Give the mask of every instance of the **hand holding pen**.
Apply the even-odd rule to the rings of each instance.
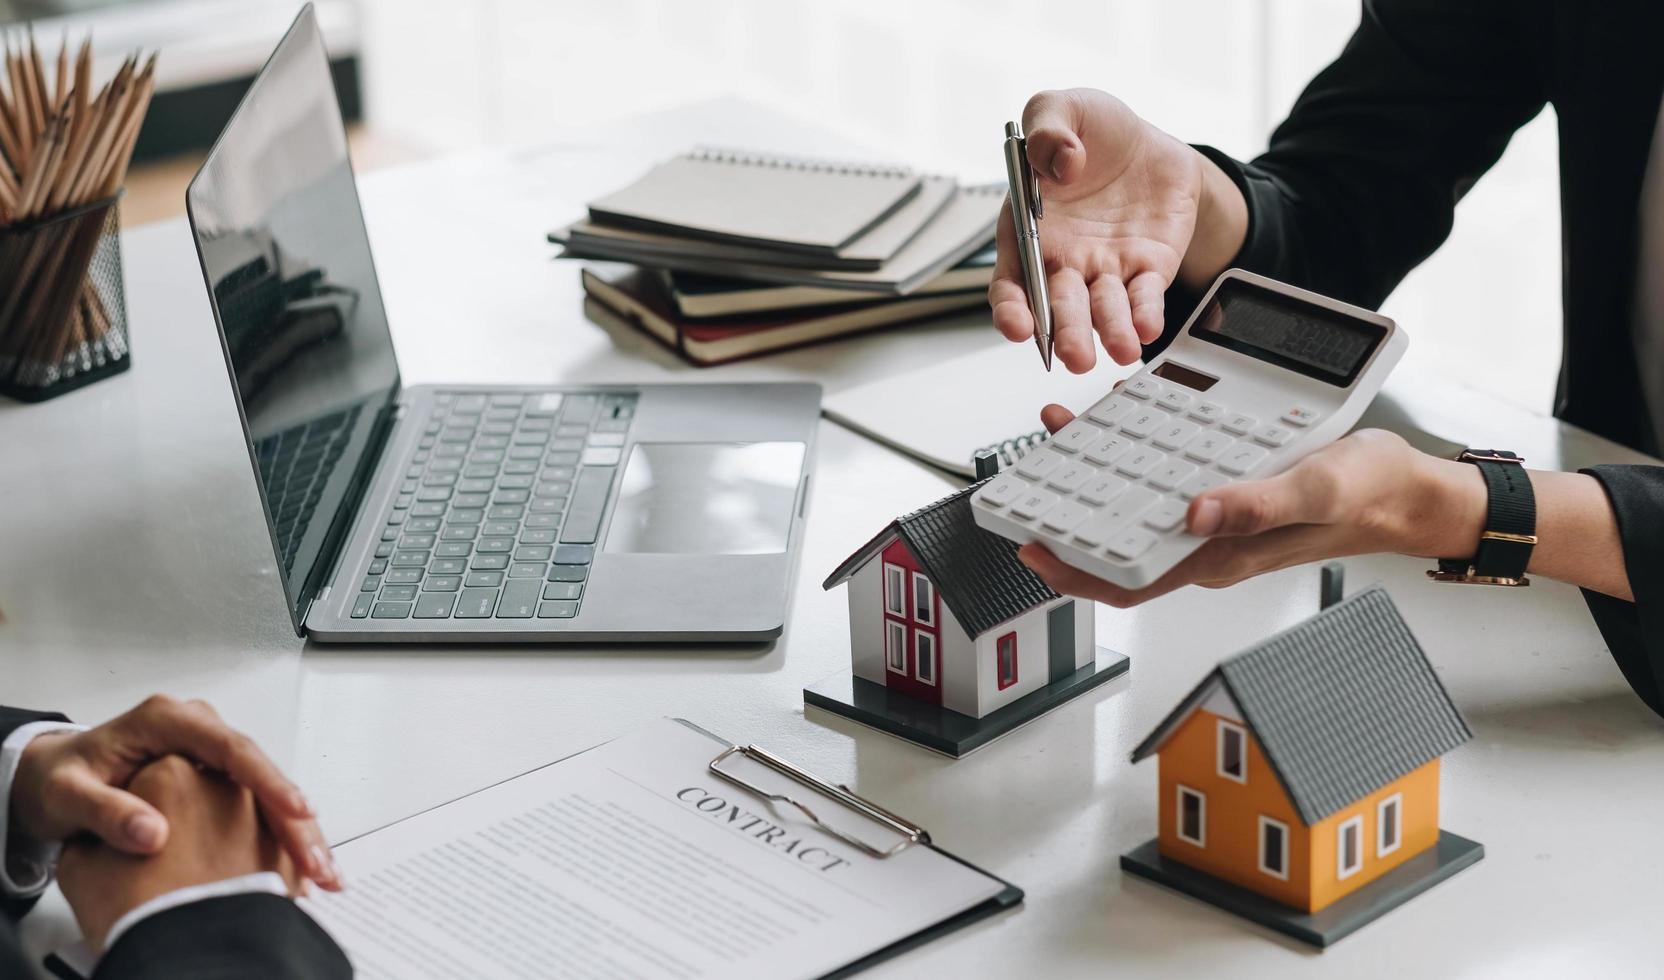
[[[1033,255],[1035,290],[1029,291],[1021,237],[1010,205],[1035,203],[1010,199],[998,222],[996,270],[989,292],[995,326],[1012,342],[1036,341],[1048,362],[1048,347],[1071,372],[1084,373],[1096,364],[1093,332],[1116,363],[1133,363],[1164,328],[1164,293],[1176,278],[1191,282],[1190,269],[1195,262],[1212,263],[1215,255],[1189,255],[1200,214],[1205,220],[1212,205],[1211,181],[1229,179],[1197,151],[1143,121],[1121,102],[1100,91],[1074,90],[1038,94],[1026,106],[1020,136],[1039,200],[1037,253]],[[1036,309],[1051,313],[1051,342],[1036,330]],[[1212,280],[1197,269],[1197,282]],[[1233,194],[1236,208],[1244,207],[1239,194]]]

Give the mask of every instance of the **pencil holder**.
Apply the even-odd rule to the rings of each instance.
[[[0,393],[28,402],[43,401],[127,369],[130,362],[119,239],[120,191],[111,197],[22,225],[0,228]]]

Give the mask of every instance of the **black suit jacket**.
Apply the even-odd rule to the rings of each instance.
[[[1658,455],[1661,441],[1647,413],[1635,360],[1632,323],[1642,182],[1664,93],[1664,2],[1645,0],[1364,0],[1360,25],[1340,56],[1310,83],[1261,156],[1244,164],[1208,147],[1198,147],[1232,177],[1247,199],[1250,218],[1246,241],[1234,264],[1371,308],[1378,307],[1406,274],[1441,245],[1451,230],[1456,203],[1500,157],[1514,131],[1551,104],[1559,117],[1564,351],[1555,407],[1557,417],[1633,447]],[[1664,712],[1664,468],[1611,466],[1594,469],[1616,511],[1635,604],[1588,592],[1584,596],[1626,679],[1650,708]],[[1199,297],[1179,287],[1168,294],[1168,338],[1180,327]],[[1505,290],[1508,281],[1475,281],[1473,289]],[[1509,344],[1509,325],[1497,323],[1495,343]],[[1520,208],[1546,210],[1551,201],[1520,201]]]
[[[126,932],[101,960],[93,980],[212,980],[235,978],[260,980],[348,980],[353,970],[342,951],[319,925],[287,898],[266,894],[250,894],[204,900],[176,907],[146,918]],[[31,969],[19,946],[13,923],[32,906],[33,901],[0,901],[0,977],[27,977]],[[62,715],[25,711],[0,706],[0,742],[28,721],[65,720]]]

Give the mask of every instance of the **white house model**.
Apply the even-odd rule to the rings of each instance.
[[[977,719],[1093,665],[1096,651],[1092,603],[1061,597],[1016,558],[1017,545],[975,525],[969,498],[974,486],[896,520],[843,562],[823,584],[829,590],[847,581],[853,669],[854,676],[928,703]]]

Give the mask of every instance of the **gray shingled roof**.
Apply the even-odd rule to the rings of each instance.
[[[1471,739],[1471,732],[1386,591],[1375,586],[1221,663],[1132,754],[1134,763],[1152,754],[1216,684],[1223,684],[1254,733],[1301,819],[1309,826]]]
[[[1060,597],[1015,556],[1019,545],[976,526],[969,496],[980,486],[980,482],[895,520],[836,569],[822,587],[834,589],[874,556],[897,534],[904,540],[959,623],[973,637],[1042,604]]]

